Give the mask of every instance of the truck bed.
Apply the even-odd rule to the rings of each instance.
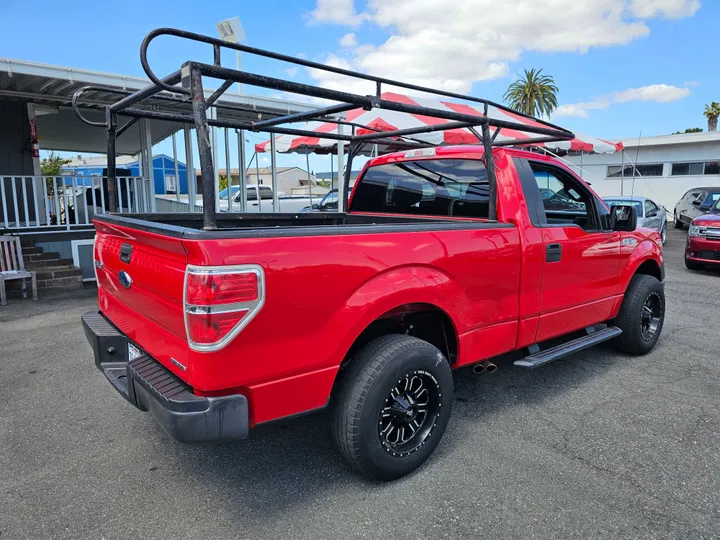
[[[95,253],[100,312],[131,341],[197,392],[213,395],[240,388],[251,396],[253,423],[323,406],[339,365],[352,343],[368,325],[390,311],[407,304],[436,306],[449,316],[462,344],[457,357],[458,365],[477,360],[481,353],[489,355],[512,348],[516,334],[521,257],[520,230],[512,224],[453,218],[438,219],[416,216],[328,214],[236,214],[218,215],[218,230],[203,231],[201,214],[107,215],[95,219],[97,231]],[[213,351],[196,351],[188,346],[185,299],[188,267],[249,267],[263,269],[263,306],[254,319],[224,348]],[[278,401],[277,397],[288,385],[294,389],[291,398]]]
[[[203,230],[203,217],[201,213],[168,213],[108,215],[96,216],[95,220],[125,226],[153,233],[179,238],[195,239],[208,238],[240,238],[294,236],[307,236],[349,234],[363,234],[389,232],[436,231],[447,230],[497,228],[505,228],[513,226],[503,223],[454,218],[357,214],[353,213],[299,213],[295,214],[279,213],[258,214],[238,213],[218,213],[217,218],[218,230],[208,231]]]

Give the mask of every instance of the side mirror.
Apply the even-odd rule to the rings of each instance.
[[[652,217],[656,217],[658,214],[658,212],[654,210],[649,212],[646,215],[646,217],[650,218]]]
[[[692,204],[696,206],[701,206],[701,201],[697,200],[693,200],[695,201],[692,201]]]
[[[315,203],[310,207],[314,210],[318,210],[320,209],[320,205],[317,203]]]
[[[635,207],[631,205],[613,205],[610,210],[610,226],[612,230],[617,231],[631,232],[635,230],[637,226],[637,213]]]

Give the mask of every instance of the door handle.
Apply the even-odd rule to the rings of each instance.
[[[562,257],[562,244],[556,243],[554,244],[548,244],[546,248],[546,262],[559,262]]]

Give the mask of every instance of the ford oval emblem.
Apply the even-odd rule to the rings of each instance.
[[[120,283],[123,287],[127,289],[131,288],[133,282],[132,279],[129,274],[125,271],[121,271],[120,273],[119,271],[118,278]]]

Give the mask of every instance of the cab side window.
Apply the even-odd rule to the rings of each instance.
[[[557,167],[543,163],[530,161],[530,163],[541,197],[548,225],[575,225],[586,230],[596,230],[600,228],[598,219],[595,210],[593,197],[578,181],[565,171]]]
[[[653,217],[653,213],[654,214],[656,215],[658,211],[658,208],[652,201],[646,200],[644,202],[644,213],[645,217]]]

